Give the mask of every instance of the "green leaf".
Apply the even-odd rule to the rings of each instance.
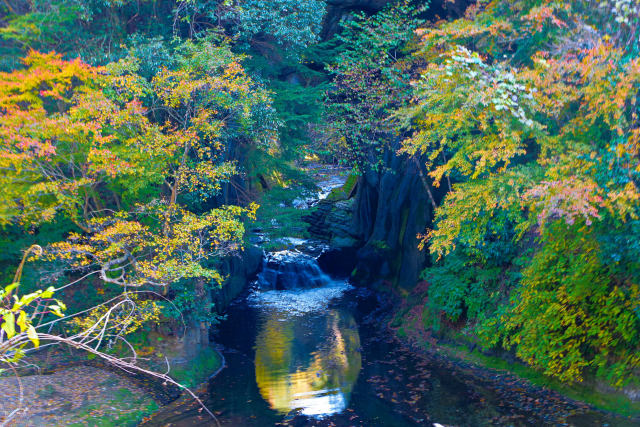
[[[39,347],[39,339],[36,331],[33,325],[29,325],[27,329],[27,335],[29,338],[33,343],[35,347]]]
[[[15,316],[13,312],[7,312],[3,317],[3,321],[2,328],[6,333],[8,338],[10,339],[14,336],[16,332],[15,327]]]
[[[49,306],[50,311],[55,315],[60,317],[64,317],[64,316],[62,312],[65,308],[63,304],[59,305],[58,304],[54,304]]]
[[[44,298],[50,298],[52,297],[54,292],[55,292],[55,288],[52,286],[51,286],[46,289],[46,290],[42,292],[41,297]]]
[[[5,287],[4,291],[5,295],[9,295],[13,290],[17,288],[20,284],[19,282],[15,282],[17,283],[13,283]]]
[[[28,323],[27,322],[27,317],[26,312],[22,311],[20,311],[18,317],[17,323],[18,325],[21,329],[21,331],[23,331],[28,328],[27,327]]]

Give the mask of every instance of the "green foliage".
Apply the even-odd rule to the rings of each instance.
[[[526,218],[519,209],[520,199],[526,185],[540,173],[537,167],[519,166],[500,176],[456,184],[436,211],[436,222],[439,226],[430,232],[428,236],[431,252],[439,257],[446,255],[460,246],[465,251],[482,260],[501,260],[506,262],[509,258],[507,253],[514,250],[513,245],[520,236],[516,231],[516,226]]]
[[[254,45],[272,42],[294,52],[298,52],[313,43],[317,42],[325,12],[325,2],[320,0],[228,0],[223,2],[221,7],[217,14],[221,19],[231,22],[239,39]]]
[[[326,118],[329,125],[326,130],[332,152],[342,163],[364,170],[371,167],[378,168],[383,165],[382,156],[388,148],[397,149],[394,144],[397,140],[396,127],[387,120],[393,109],[406,105],[411,95],[410,81],[413,71],[414,62],[410,54],[410,43],[416,39],[414,31],[423,22],[416,17],[423,8],[410,7],[409,2],[401,2],[370,17],[363,13],[357,14],[354,19],[344,22],[342,33],[337,37],[341,44],[340,51],[330,69],[334,78],[326,100]]]
[[[170,37],[173,29],[173,11],[177,2],[172,0],[112,1],[104,0],[39,0],[27,2],[19,2],[7,1],[5,5],[15,3],[8,11],[7,17],[0,30],[0,39],[4,39],[6,48],[0,68],[8,71],[16,67],[19,63],[17,59],[23,56],[31,49],[43,51],[55,51],[66,54],[72,58],[80,56],[87,62],[96,65],[104,64],[118,58],[129,36],[133,34],[143,34],[147,37]]]
[[[0,228],[0,283],[10,283],[15,273],[15,262],[21,258],[23,249],[30,247],[35,244],[39,244],[44,246],[64,239],[67,233],[71,231],[79,231],[71,221],[58,218],[54,222],[41,225],[37,230],[26,230],[22,227],[14,225]],[[24,290],[30,292],[38,289],[38,283],[39,275],[36,270],[35,263],[30,263],[23,269],[23,276],[22,285]]]
[[[631,10],[620,5],[610,15],[607,7],[585,7],[585,2],[522,1],[510,2],[498,0],[470,7],[465,17],[420,31],[421,41],[415,55],[426,62],[414,84],[412,105],[398,110],[393,117],[409,132],[401,151],[423,162],[434,185],[447,184],[449,192],[437,210],[434,227],[423,237],[439,264],[424,273],[429,282],[429,312],[452,321],[463,321],[474,328],[486,345],[504,345],[528,363],[565,381],[579,381],[594,374],[619,387],[637,378],[640,343],[638,336],[638,262],[626,248],[637,234],[640,167],[637,154],[640,133],[637,126],[640,71],[636,44],[627,37],[637,32],[637,24],[623,17]]]
[[[481,323],[488,317],[492,317],[500,304],[506,302],[508,296],[505,290],[513,286],[520,275],[516,272],[503,270],[501,265],[489,265],[475,260],[460,250],[444,258],[443,262],[438,265],[424,270],[421,277],[429,283],[427,298],[427,311],[430,317],[431,327],[438,330],[441,326],[442,317],[453,323],[463,322],[471,325]]]
[[[277,239],[290,237],[301,238],[308,238],[307,224],[302,219],[302,217],[309,214],[309,210],[301,209],[293,205],[293,201],[297,199],[303,200],[316,194],[311,189],[299,186],[293,187],[275,187],[270,190],[263,193],[259,201],[260,207],[256,215],[256,221],[252,223],[253,228],[258,229],[267,235],[265,236],[274,242],[267,244],[267,250],[272,243],[275,248],[279,248],[284,244]]]
[[[53,286],[30,293],[20,293],[20,283],[24,263],[29,255],[40,255],[43,249],[35,244],[26,251],[12,283],[0,289],[0,364],[14,366],[24,355],[24,349],[29,343],[37,348],[40,344],[40,337],[36,329],[45,314],[50,313],[59,317],[64,317],[63,311],[67,309],[65,304],[56,299],[52,298],[56,290]]]
[[[207,296],[212,291],[220,288],[221,283],[214,280],[207,280],[194,283],[194,280],[179,280],[172,284],[169,296],[171,299],[171,304],[161,304],[163,308],[162,313],[166,318],[176,321],[183,319],[185,314],[188,314],[188,318],[198,322],[205,322],[210,325],[216,325],[221,320],[221,316],[213,310],[214,304],[205,302],[209,300]],[[212,265],[212,270],[216,267]],[[220,280],[225,280],[221,276]]]
[[[117,295],[119,286],[144,288],[160,285],[174,303],[162,311],[177,318],[175,307],[202,321],[216,321],[205,295],[223,279],[216,269],[215,257],[241,247],[244,220],[254,215],[256,206],[247,202],[248,207],[220,206],[230,189],[246,185],[247,197],[256,197],[251,188],[257,182],[281,184],[299,175],[291,161],[306,155],[311,123],[319,121],[325,79],[322,62],[310,46],[317,42],[324,14],[324,1],[288,2],[169,0],[116,1],[106,0],[75,1],[43,0],[22,3],[11,1],[0,4],[3,17],[0,23],[0,52],[3,56],[0,80],[0,128],[3,175],[0,184],[4,188],[0,218],[3,228],[3,271],[10,272],[22,248],[36,242],[47,245],[46,268],[56,273],[38,277],[39,262],[26,272],[28,289],[38,289],[38,281],[64,281],[66,275],[97,273],[75,289],[65,289],[62,294],[82,310]],[[290,206],[290,220],[281,230],[298,221],[302,212]]]
[[[587,366],[616,386],[621,386],[632,380],[634,372],[640,367],[640,358],[637,351],[640,341],[640,290],[636,284],[626,285],[624,277],[616,276],[609,266],[603,263],[602,252],[596,233],[581,222],[568,228],[560,224],[556,224],[546,230],[540,238],[542,247],[523,271],[521,286],[514,295],[511,307],[499,317],[490,321],[487,325],[497,328],[498,334],[490,328],[485,332],[494,343],[502,336],[507,347],[516,346],[516,352],[525,361],[544,368],[545,373],[557,376],[563,380],[580,380]]]
[[[256,175],[261,174],[265,175],[278,170],[286,173],[286,162],[302,158],[312,149],[313,141],[312,127],[321,123],[323,107],[322,100],[328,84],[327,74],[322,70],[329,58],[320,56],[319,51],[327,55],[327,51],[331,51],[331,46],[326,43],[321,48],[315,45],[301,51],[298,58],[292,58],[284,53],[282,48],[274,48],[273,56],[281,58],[276,61],[269,57],[260,55],[259,50],[249,50],[250,56],[242,64],[250,71],[270,90],[279,124],[279,142],[278,151],[273,154],[273,159],[260,158],[248,167],[248,172]],[[263,164],[270,160],[271,164]]]
[[[179,43],[173,49],[172,68],[162,68],[147,78],[139,75],[137,58],[126,57],[103,68],[92,67],[79,60],[65,61],[60,55],[32,52],[24,61],[26,68],[0,75],[0,126],[3,175],[0,181],[5,188],[0,222],[14,226],[35,227],[61,219],[73,222],[78,228],[47,248],[46,257],[53,269],[99,278],[103,283],[123,287],[125,299],[138,309],[150,304],[137,302],[125,295],[127,287],[147,288],[160,285],[165,293],[170,285],[190,278],[220,283],[223,279],[209,259],[239,249],[244,235],[243,216],[253,217],[257,206],[250,204],[245,208],[231,205],[190,211],[190,206],[182,203],[182,193],[206,202],[219,193],[222,183],[237,173],[235,164],[224,156],[228,146],[239,141],[266,151],[274,141],[275,133],[268,94],[249,77],[226,45],[217,45],[208,40]],[[79,324],[85,330],[109,312],[114,316],[116,304],[91,311]],[[212,309],[201,298],[181,307],[191,309],[194,317],[204,317]],[[143,319],[157,321],[159,312],[154,310],[138,310]],[[15,321],[4,323],[13,337]],[[132,330],[141,325],[123,325],[123,330]],[[194,293],[192,286],[175,290]],[[6,316],[21,316],[12,309]]]

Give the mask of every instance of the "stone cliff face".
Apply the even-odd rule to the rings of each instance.
[[[392,153],[387,153],[388,169],[382,172],[369,171],[360,177],[357,188],[353,222],[354,231],[365,245],[358,250],[357,259],[356,278],[362,281],[386,280],[396,286],[406,289],[412,288],[417,282],[421,271],[428,263],[428,252],[418,250],[418,234],[424,233],[433,218],[433,207],[419,172],[417,163],[409,161],[407,157],[399,157]]]
[[[396,286],[408,290],[418,282],[420,271],[429,264],[428,251],[418,249],[418,234],[423,234],[432,221],[434,208],[419,170],[420,165],[405,157],[399,157],[391,150],[386,155],[385,163],[386,169],[381,172],[370,171],[361,176],[358,182],[353,215],[353,231],[363,245],[358,251],[356,277],[364,282],[369,281],[385,280]],[[327,0],[328,7],[323,36],[327,37],[337,31],[339,22],[355,10],[363,10],[367,12],[376,12],[394,1],[374,0]],[[469,5],[473,4],[474,0],[432,0],[423,18],[430,21],[461,16]],[[431,190],[437,204],[442,197],[442,192]],[[415,1],[416,6],[422,2]]]
[[[256,276],[262,263],[263,255],[263,249],[250,245],[236,255],[229,256],[223,259],[220,268],[221,273],[226,277],[224,285],[220,288],[212,291],[211,299],[215,306],[215,310],[219,313],[223,312],[232,300],[242,292],[249,281]]]

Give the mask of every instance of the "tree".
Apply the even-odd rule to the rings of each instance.
[[[18,368],[32,365],[23,360],[28,353],[41,347],[60,344],[83,350],[101,358],[114,366],[130,372],[136,372],[150,376],[184,390],[218,423],[217,419],[194,393],[171,378],[167,373],[161,374],[141,367],[137,362],[137,354],[133,346],[126,340],[125,335],[136,326],[137,322],[146,321],[153,317],[155,310],[149,315],[137,301],[136,294],[124,293],[121,297],[107,301],[92,310],[92,314],[100,313],[94,319],[90,318],[79,322],[77,318],[83,312],[65,315],[66,306],[60,301],[51,297],[59,290],[51,286],[46,289],[27,294],[19,294],[22,271],[27,257],[31,254],[38,256],[43,252],[39,246],[33,246],[26,251],[12,283],[0,289],[0,367],[0,373],[8,369],[16,375],[20,393],[17,407],[1,419],[4,425],[19,417],[22,412],[29,410],[24,405],[23,386],[18,373]],[[123,341],[131,350],[131,357],[119,357],[100,350],[104,341]],[[53,327],[75,322],[80,327],[76,333],[70,336],[65,336],[51,332]],[[57,319],[51,320],[51,315],[56,315]]]
[[[0,165],[3,171],[2,224],[18,224],[27,229],[68,217],[76,227],[65,240],[46,246],[38,258],[71,280],[62,287],[50,286],[17,297],[19,278],[2,291],[3,334],[0,357],[11,366],[18,362],[25,344],[63,343],[92,352],[121,367],[142,370],[136,363],[135,348],[129,360],[105,353],[104,346],[111,347],[144,322],[152,322],[174,310],[185,311],[169,299],[180,300],[180,295],[163,296],[174,283],[182,293],[203,293],[188,315],[210,321],[212,314],[206,293],[198,287],[221,286],[223,278],[214,265],[219,256],[241,250],[244,232],[243,218],[254,218],[257,205],[212,207],[222,182],[239,172],[227,155],[229,145],[238,141],[268,149],[275,141],[276,128],[268,94],[248,76],[226,45],[207,40],[183,43],[176,48],[174,69],[164,68],[148,79],[139,75],[136,58],[128,57],[104,67],[92,67],[79,60],[64,61],[60,54],[31,52],[24,60],[24,68],[0,75]],[[63,317],[64,322],[71,320],[77,333],[70,337],[38,330],[61,322],[46,319],[49,313],[63,315],[63,305],[51,297],[68,286],[93,286],[98,282],[120,294],[89,309]],[[166,311],[157,301],[170,306]]]
[[[410,44],[415,38],[414,30],[423,22],[416,17],[422,9],[416,9],[404,1],[368,18],[364,13],[356,15],[355,19],[344,23],[342,33],[337,36],[342,44],[334,65],[329,68],[334,78],[325,103],[328,124],[326,131],[331,149],[335,156],[344,163],[361,171],[383,167],[383,154],[390,149],[394,151],[398,148],[397,126],[389,120],[390,114],[396,109],[406,105],[411,95],[410,80],[416,66],[410,52]]]
[[[421,31],[421,47],[417,54],[427,62],[415,84],[414,103],[395,115],[412,132],[400,151],[421,159],[435,184],[448,179],[449,194],[436,213],[435,227],[427,232],[424,242],[445,267],[451,262],[495,272],[496,281],[483,281],[487,295],[507,291],[511,298],[499,298],[468,320],[488,345],[500,344],[513,349],[525,361],[565,380],[581,380],[587,374],[597,374],[619,387],[634,378],[640,366],[637,358],[638,346],[637,287],[640,272],[635,261],[610,243],[636,232],[639,176],[637,116],[640,79],[637,46],[628,36],[637,32],[637,22],[630,18],[629,5],[595,7],[594,2],[492,1],[471,6],[464,18]],[[448,316],[477,307],[476,282],[458,274],[462,287],[454,301],[440,299]],[[428,276],[439,280],[429,295],[436,301],[443,288],[437,268]],[[522,275],[519,281],[505,279],[514,268]],[[506,237],[511,250],[496,250]]]
[[[325,2],[318,0],[293,1],[289,0],[274,0],[270,1],[258,0],[233,0],[222,2],[216,13],[217,16],[233,25],[235,34],[241,41],[256,45],[272,43],[282,46],[295,53],[318,41],[318,37],[321,30],[325,12]]]
[[[28,225],[51,220],[58,212],[71,218],[85,234],[72,234],[68,243],[54,245],[54,254],[68,257],[76,253],[91,254],[101,267],[102,280],[140,286],[146,282],[136,280],[121,282],[109,278],[107,272],[125,265],[135,268],[150,283],[164,286],[191,273],[220,279],[219,275],[197,266],[209,254],[236,248],[244,230],[236,218],[245,213],[252,215],[256,207],[245,209],[234,207],[215,209],[204,215],[195,215],[179,205],[178,197],[185,189],[208,199],[220,186],[220,182],[237,172],[232,164],[219,157],[224,151],[224,128],[230,121],[239,127],[235,133],[246,138],[268,138],[270,130],[263,131],[253,119],[257,105],[269,102],[264,92],[257,92],[230,52],[205,44],[198,47],[188,43],[184,48],[189,56],[182,57],[179,70],[163,70],[149,83],[135,75],[135,63],[123,61],[101,70],[87,66],[78,61],[68,62],[53,54],[45,55],[34,53],[26,60],[27,70],[5,75],[2,123],[5,184],[10,190],[4,194],[5,221],[18,220]],[[103,209],[111,197],[118,206],[122,197],[165,184],[170,193],[164,199],[161,193],[139,200],[130,211]],[[158,100],[152,114],[164,113],[167,121],[161,124],[151,121],[139,97],[157,94]],[[135,259],[132,250],[151,257],[150,265]],[[168,282],[157,276],[160,263],[167,271]],[[155,247],[157,258],[143,248]],[[159,227],[144,225],[144,221],[163,225]],[[182,252],[180,257],[168,259],[176,251]]]

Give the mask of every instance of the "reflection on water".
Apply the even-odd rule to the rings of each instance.
[[[301,290],[253,290],[249,298],[232,305],[219,331],[218,340],[226,347],[225,356],[228,366],[212,379],[203,398],[207,407],[213,409],[223,427],[262,427],[279,425],[312,426],[406,427],[440,424],[460,427],[561,425],[584,426],[608,425],[612,427],[639,425],[633,421],[621,423],[605,414],[594,414],[545,390],[537,391],[500,373],[460,366],[436,355],[421,355],[397,344],[377,322],[362,322],[357,330],[355,320],[370,316],[379,307],[380,299],[373,293],[360,289],[350,289],[346,283],[333,282],[321,288]],[[215,425],[191,399],[162,409],[145,425],[149,427],[190,427]]]
[[[361,366],[360,343],[357,325],[351,314],[340,310],[313,311],[292,316],[291,312],[265,307],[255,344],[255,368],[256,380],[260,393],[273,409],[285,414],[292,412],[319,417],[339,413],[346,408],[352,388],[357,379]]]
[[[378,319],[358,326],[354,320],[372,316],[380,307],[380,300],[375,293],[362,289],[354,289],[347,282],[333,280],[321,271],[314,257],[295,251],[282,251],[268,254],[258,279],[248,295],[229,307],[228,318],[221,325],[217,339],[227,348],[225,355],[228,366],[210,381],[205,403],[219,415],[220,425],[234,427],[261,427],[277,425],[374,426],[421,426],[428,425],[483,426],[487,425],[532,426],[558,424],[579,426],[606,425],[626,425],[611,422],[609,416],[588,414],[574,404],[504,376],[455,363],[436,355],[417,354],[396,343]],[[210,426],[212,421],[201,413],[201,408],[189,401],[161,411],[147,425],[180,427]],[[362,357],[368,362],[362,366]]]

